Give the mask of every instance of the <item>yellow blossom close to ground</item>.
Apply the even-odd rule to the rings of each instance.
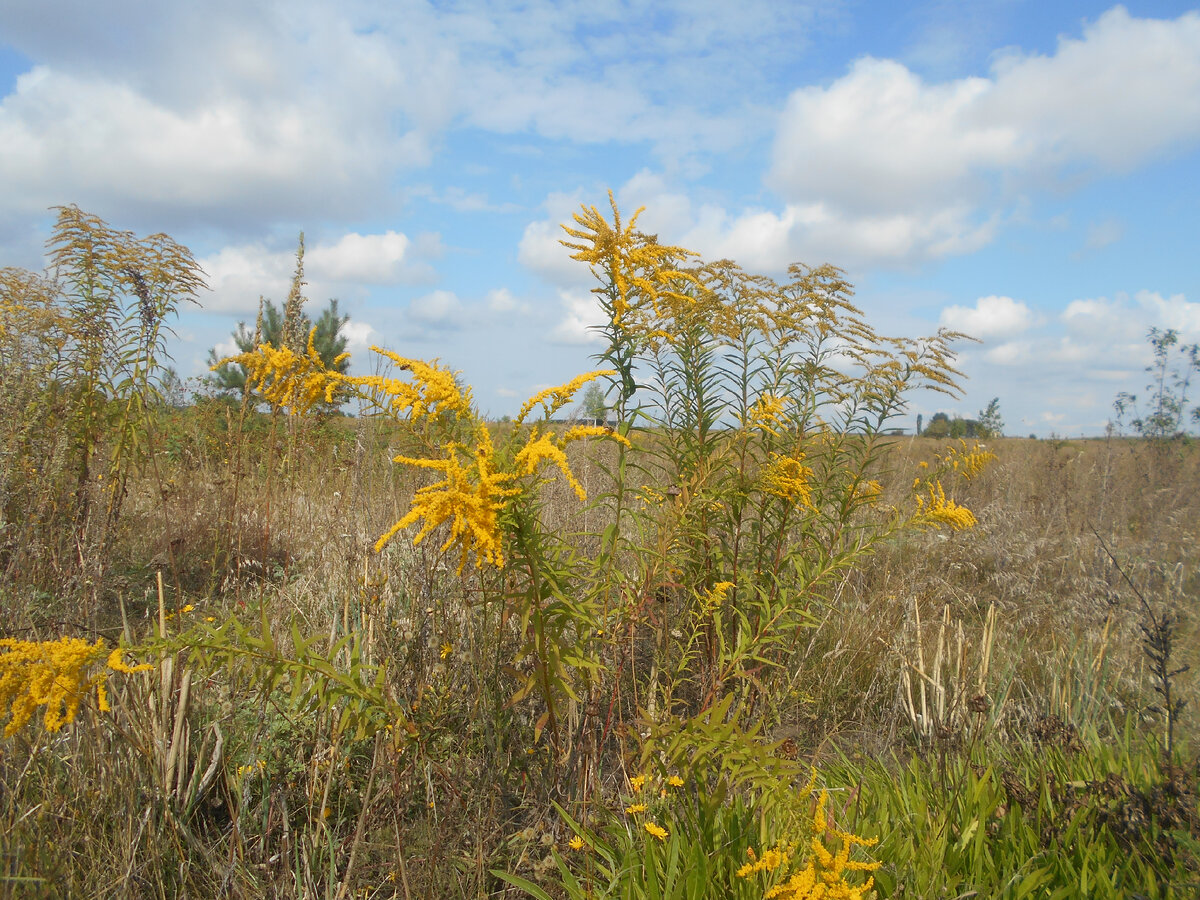
[[[870,847],[878,842],[874,839],[867,839],[829,826],[826,810],[828,791],[822,791],[816,802],[811,824],[811,839],[808,844],[810,854],[804,866],[790,874],[787,879],[768,889],[763,896],[765,900],[862,900],[875,883],[872,875],[861,885],[852,884],[846,879],[850,873],[875,871],[882,863],[851,860],[850,855],[855,846]],[[749,878],[760,873],[774,873],[791,865],[798,844],[778,846],[765,852],[756,861],[750,852],[752,860],[737,871],[737,878]],[[830,852],[824,842],[828,835],[841,844],[836,852]]]
[[[665,838],[669,835],[668,831],[654,822],[648,822],[643,826],[646,832],[660,841],[665,841]]]
[[[995,454],[978,442],[970,445],[964,440],[960,440],[958,447],[951,446],[946,452],[938,457],[939,462],[942,467],[954,470],[962,474],[964,478],[970,480],[979,474],[998,458]]]
[[[975,527],[977,521],[973,513],[968,509],[947,498],[940,480],[935,480],[927,485],[929,497],[928,503],[921,494],[917,494],[918,519],[925,523],[934,525],[945,524],[956,530],[961,530]],[[919,485],[919,480],[914,484],[914,488]]]
[[[128,666],[121,659],[123,651],[119,648],[109,652],[103,638],[91,644],[86,639],[65,637],[57,640],[38,642],[6,638],[0,639],[0,710],[7,710],[10,718],[4,730],[4,737],[10,737],[27,724],[39,707],[44,707],[43,724],[47,731],[54,732],[74,721],[84,698],[95,688],[97,695],[97,706],[102,712],[109,709],[105,680],[109,670],[125,673],[149,670],[151,665]],[[107,663],[94,672],[89,671],[107,655]]]

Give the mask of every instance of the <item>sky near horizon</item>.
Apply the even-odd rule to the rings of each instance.
[[[647,0],[513,3],[327,2],[0,0],[0,264],[40,269],[55,206],[73,203],[124,230],[167,233],[193,249],[212,288],[177,320],[171,351],[181,375],[202,375],[209,348],[229,343],[237,321],[253,321],[259,297],[286,297],[299,231],[305,232],[307,289],[314,315],[333,296],[350,315],[349,336],[360,370],[370,369],[370,343],[460,369],[485,413],[514,413],[526,396],[592,367],[597,311],[589,272],[557,242],[580,204],[607,210],[607,191],[658,238],[779,278],[793,261],[845,268],[867,319],[882,333],[917,337],[948,326],[981,339],[959,348],[967,396],[915,395],[903,426],[939,411],[973,416],[997,396],[1008,434],[1102,434],[1118,391],[1143,392],[1149,327],[1177,329],[1187,343],[1200,339],[1200,12],[1181,4],[918,0],[912,3]]]

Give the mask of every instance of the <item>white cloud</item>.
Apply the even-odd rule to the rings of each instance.
[[[489,311],[502,316],[512,314],[528,315],[533,309],[529,303],[519,300],[506,288],[492,289],[486,294],[485,301],[486,306]]]
[[[1043,317],[1007,297],[984,297],[973,307],[953,307],[943,312],[942,323],[978,333],[988,328],[999,343],[961,358],[961,367],[969,377],[967,389],[982,393],[974,399],[981,404],[998,393],[1007,418],[1015,429],[1020,422],[1036,427],[1038,422],[1072,434],[1101,432],[1113,414],[1112,402],[1121,390],[1141,394],[1146,380],[1145,367],[1153,361],[1147,333],[1151,327],[1178,329],[1181,343],[1200,342],[1200,302],[1188,301],[1184,295],[1142,290],[1133,295],[1117,293],[1110,297],[1079,298],[1070,302],[1060,314]]]
[[[295,265],[294,253],[268,250],[264,245],[258,243],[223,248],[216,253],[197,260],[206,273],[211,293],[203,294],[200,299],[203,306],[210,311],[230,311],[249,313],[256,309],[260,297],[272,298],[277,302],[286,298]]]
[[[369,350],[370,346],[377,342],[372,338],[379,333],[368,323],[361,321],[351,320],[343,326],[340,333],[347,339],[347,350],[355,357],[359,357]]]
[[[982,341],[990,338],[1010,337],[1026,331],[1036,323],[1036,316],[1025,303],[1006,296],[989,295],[978,299],[973,307],[951,306],[942,310],[939,323],[943,327],[963,332]]]
[[[558,295],[565,310],[565,317],[550,331],[549,340],[553,343],[582,346],[602,343],[604,339],[594,331],[593,327],[603,324],[603,313],[596,297],[592,294],[579,291],[561,290]]]
[[[410,242],[405,235],[390,230],[383,234],[362,235],[354,232],[345,235],[333,245],[319,245],[306,255],[306,265],[313,276],[333,281],[347,281],[369,284],[395,284],[405,279],[407,258]]]
[[[979,211],[1018,203],[1019,190],[1069,167],[1076,173],[1123,171],[1200,139],[1200,14],[1189,12],[1174,21],[1135,19],[1118,6],[1085,28],[1081,38],[1062,38],[1054,56],[1007,53],[998,58],[990,75],[929,84],[898,62],[864,57],[830,86],[800,88],[792,94],[780,118],[768,180],[787,204],[777,227],[796,209],[818,208],[840,230],[852,258],[856,250],[882,261],[915,261],[971,251],[990,238],[988,223],[996,217]],[[1112,228],[1095,238],[1111,238]]]
[[[148,211],[163,225],[218,224],[254,231],[274,222],[357,214],[388,197],[394,170],[429,164],[446,130],[457,124],[509,135],[522,133],[577,142],[649,143],[672,159],[759,139],[769,127],[768,104],[746,101],[774,88],[772,66],[786,64],[806,42],[816,6],[748,0],[732,10],[727,4],[641,0],[621,4],[540,0],[521,5],[465,3],[451,9],[432,4],[324,3],[302,0],[284,5],[202,0],[188,4],[19,4],[1,14],[5,43],[39,63],[0,104],[0,207],[37,215],[53,203],[76,202],[120,221]],[[474,190],[450,188],[440,198],[460,210],[511,209]]]
[[[518,246],[518,260],[523,266],[536,272],[554,284],[561,286],[578,286],[590,281],[587,266],[571,258],[572,251],[564,246],[560,241],[572,239],[563,231],[562,224],[574,225],[572,217],[580,208],[584,192],[578,191],[573,194],[551,193],[544,204],[548,214],[547,218],[530,222],[525,228]]]
[[[452,291],[436,290],[430,293],[414,299],[409,303],[409,314],[413,320],[423,325],[440,330],[457,330],[465,325],[464,305]]]
[[[194,105],[166,105],[122,82],[80,78],[42,65],[19,77],[15,90],[0,102],[0,187],[8,212],[41,212],[50,203],[74,202],[123,217],[150,209],[161,219],[227,222],[242,215],[261,222],[264,209],[275,216],[323,210],[326,214],[361,207],[381,185],[383,154],[400,152],[390,141],[367,137],[363,129],[317,101],[303,98],[260,107],[242,96],[221,95]]]
[[[320,241],[307,246],[305,257],[305,295],[321,302],[330,297],[360,294],[369,286],[420,282],[428,279],[430,268],[421,257],[422,241],[412,242],[404,234],[390,231],[382,234],[349,233],[334,241]],[[226,247],[198,260],[205,272],[211,292],[200,297],[203,306],[211,311],[251,312],[256,309],[260,295],[281,303],[286,298],[295,268],[295,250],[273,250],[260,242]]]
[[[1095,341],[1135,342],[1141,346],[1150,327],[1173,329],[1179,332],[1184,343],[1200,340],[1200,302],[1189,301],[1181,294],[1165,296],[1160,293],[1142,289],[1131,298],[1126,293],[1116,293],[1112,299],[1104,297],[1073,300],[1061,315],[1061,320],[1071,334]]]
[[[1033,346],[1032,341],[1008,341],[985,349],[983,356],[988,363],[1001,366],[1013,366],[1022,364],[1030,359]]]

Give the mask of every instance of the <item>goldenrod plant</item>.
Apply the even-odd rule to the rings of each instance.
[[[423,360],[380,348],[346,369],[304,325],[301,259],[273,342],[266,327],[231,361],[251,374],[251,393],[142,407],[148,454],[127,455],[124,499],[106,544],[77,540],[70,447],[48,424],[73,396],[63,372],[77,322],[55,277],[8,272],[0,297],[0,357],[10,414],[0,426],[5,512],[33,510],[0,523],[0,617],[10,660],[0,761],[1,893],[262,897],[586,897],[1025,896],[1191,896],[1196,873],[1195,652],[1195,491],[1200,455],[1184,442],[1143,478],[1123,441],[938,440],[890,433],[918,389],[956,393],[953,333],[906,341],[875,333],[839,269],[801,266],[774,280],[660,242],[616,209],[582,208],[563,239],[595,276],[604,345],[591,370],[532,396],[506,421],[488,421],[450,360]],[[91,510],[105,510],[107,468],[123,432],[99,428],[92,457]],[[1143,659],[1133,583],[1155,607],[1180,611]],[[1169,713],[1170,748],[1142,745],[1156,706]],[[328,400],[351,399],[353,415],[329,416]],[[155,667],[118,678],[113,668]],[[584,398],[587,420],[568,419]]]
[[[81,638],[65,637],[46,641],[29,641],[0,637],[0,714],[8,717],[4,727],[4,737],[8,738],[27,725],[37,710],[42,707],[42,724],[47,732],[55,732],[74,721],[82,704],[94,691],[97,707],[102,713],[110,710],[106,682],[110,672],[133,673],[153,670],[153,665],[126,663],[123,648],[109,649],[102,637],[93,643]]]

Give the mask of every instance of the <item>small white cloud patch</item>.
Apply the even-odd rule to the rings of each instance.
[[[991,295],[978,299],[973,307],[951,306],[944,309],[940,317],[940,326],[963,332],[975,338],[984,339],[1010,337],[1023,333],[1035,325],[1038,319],[1026,303],[1006,296]]]

